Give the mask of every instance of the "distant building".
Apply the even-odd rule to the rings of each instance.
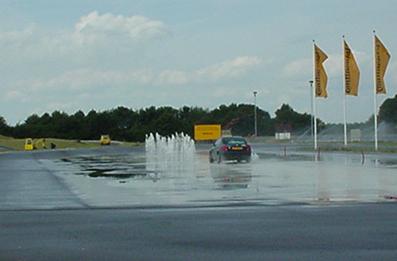
[[[291,124],[287,123],[288,124],[285,123],[281,124],[277,124],[275,130],[276,128],[275,135],[275,139],[278,140],[290,140],[291,138],[291,131],[292,129]]]
[[[350,134],[350,138],[351,142],[360,142],[361,140],[361,130],[359,129],[351,129]]]
[[[290,140],[291,138],[291,133],[289,132],[276,132],[275,135],[275,139],[278,140]]]
[[[231,129],[222,129],[222,136],[232,136]]]

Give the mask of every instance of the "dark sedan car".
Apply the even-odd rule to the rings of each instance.
[[[211,163],[216,161],[219,163],[224,160],[236,160],[239,162],[243,161],[250,162],[251,158],[251,146],[247,142],[245,138],[238,136],[231,136],[229,137],[222,137],[217,140],[212,147],[209,152],[209,160]]]

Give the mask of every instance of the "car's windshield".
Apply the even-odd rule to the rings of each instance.
[[[236,137],[226,137],[228,138],[223,138],[223,143],[226,144],[236,144],[243,145],[247,143],[245,139],[244,138]]]

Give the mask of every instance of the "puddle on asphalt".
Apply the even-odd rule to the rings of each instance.
[[[152,171],[147,171],[145,163],[131,157],[127,157],[124,155],[114,155],[112,156],[93,156],[85,157],[65,158],[61,159],[62,162],[73,165],[78,166],[81,171],[79,171],[73,174],[81,176],[86,176],[92,178],[98,178],[102,177],[109,178],[118,179],[139,178],[146,177],[150,174],[156,174]]]
[[[287,154],[285,155],[281,153],[280,154],[274,153],[257,153],[258,157],[261,159],[272,159],[288,161],[313,161],[314,157],[313,155],[295,154]]]
[[[374,163],[377,164],[383,165],[384,167],[391,168],[397,168],[397,159],[380,159],[378,160],[373,160]]]

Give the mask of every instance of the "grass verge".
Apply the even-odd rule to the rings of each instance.
[[[46,148],[49,149],[52,143],[56,145],[56,149],[75,148],[92,148],[101,147],[99,141],[88,141],[68,140],[62,139],[46,138]],[[16,139],[0,135],[0,151],[23,151],[24,149],[25,139]],[[132,146],[138,146],[140,143],[125,142],[117,143],[118,145],[127,147]],[[38,143],[38,150],[42,149],[42,145]],[[33,140],[36,141],[37,139]]]

